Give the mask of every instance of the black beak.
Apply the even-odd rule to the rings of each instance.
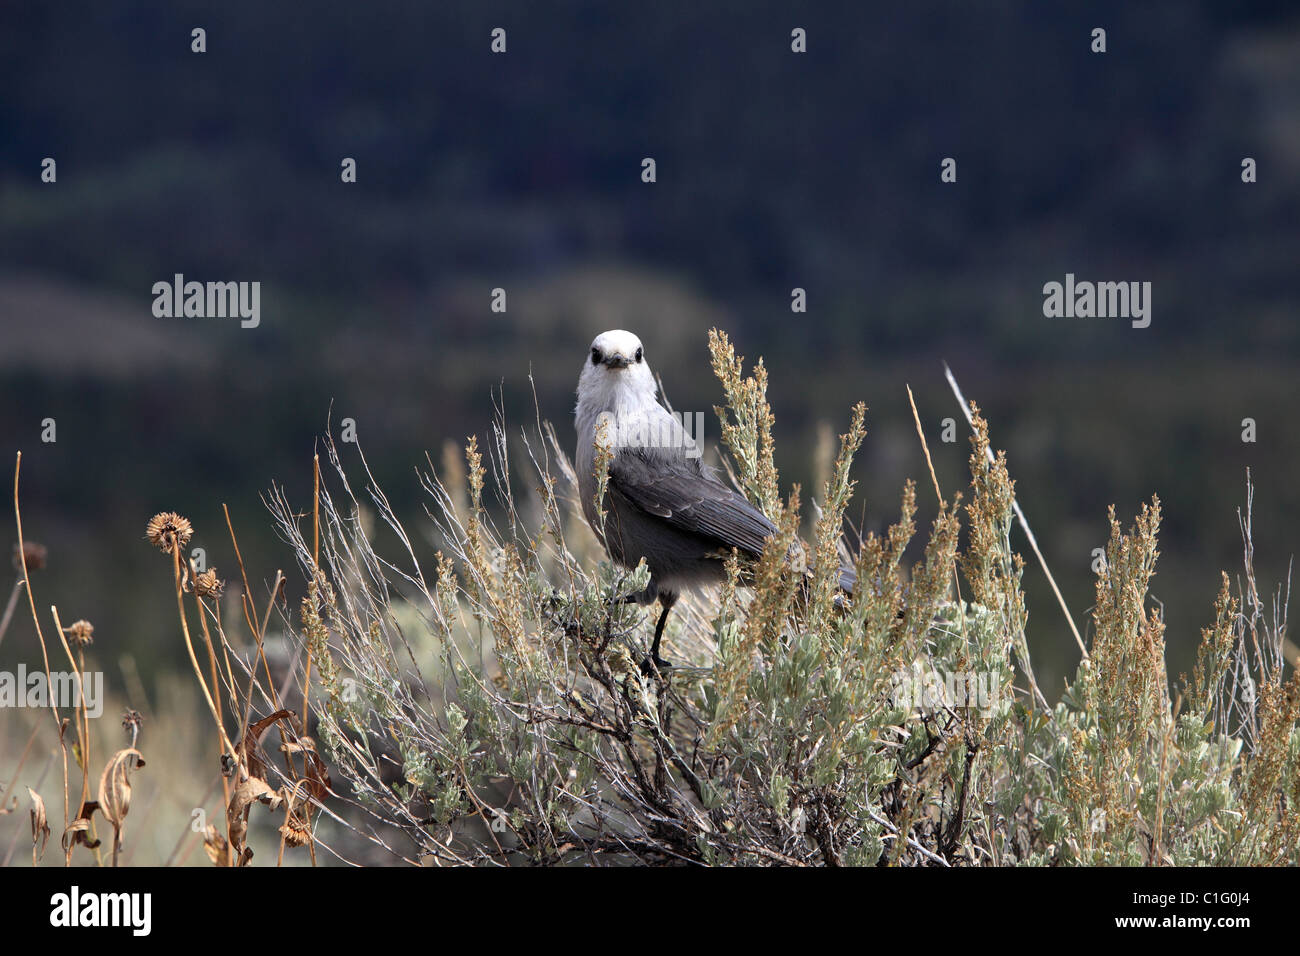
[[[614,369],[620,369],[625,368],[631,364],[629,359],[619,354],[611,354],[605,357],[604,362],[607,368]]]

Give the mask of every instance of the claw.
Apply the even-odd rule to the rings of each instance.
[[[664,676],[673,669],[672,663],[655,655],[644,657],[641,663],[640,668],[643,674],[648,677],[659,676]]]

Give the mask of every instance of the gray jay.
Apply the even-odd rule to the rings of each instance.
[[[654,633],[649,662],[659,669],[670,666],[659,657],[660,644],[669,613],[682,591],[724,581],[725,562],[735,548],[743,559],[753,561],[761,555],[766,540],[778,531],[772,522],[740,493],[724,485],[700,459],[700,448],[679,420],[658,401],[656,384],[639,337],[622,329],[600,333],[590,345],[578,382],[575,421],[577,434],[576,467],[584,515],[599,535],[600,524],[596,508],[595,452],[598,440],[611,452],[605,500],[604,544],[612,560],[631,569],[644,557],[652,576],[646,590],[626,598],[647,605],[657,598],[662,608]],[[855,579],[851,568],[841,568],[840,587],[851,594]]]

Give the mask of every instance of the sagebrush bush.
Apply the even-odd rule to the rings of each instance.
[[[916,489],[904,487],[898,523],[856,547],[857,594],[837,598],[837,566],[853,457],[865,436],[865,408],[857,406],[824,482],[808,545],[800,545],[801,495],[780,493],[762,362],[748,376],[723,334],[712,334],[709,346],[726,401],[718,411],[732,479],[780,529],[760,562],[744,576],[734,560],[725,586],[680,603],[667,638],[682,666],[653,679],[638,667],[653,621],[620,597],[646,586],[648,570],[612,567],[582,517],[570,460],[548,424],[513,439],[497,420],[486,462],[476,440],[424,476],[435,564],[420,562],[421,542],[398,518],[360,458],[366,488],[359,496],[332,441],[326,444],[334,475],[320,488],[320,551],[281,492],[271,508],[308,576],[298,635],[319,676],[315,706],[324,750],[358,802],[410,844],[390,846],[401,858],[446,864],[594,862],[875,865],[1297,863],[1300,828],[1291,809],[1300,799],[1300,683],[1283,672],[1284,603],[1267,619],[1254,582],[1247,505],[1245,583],[1234,598],[1226,575],[1191,678],[1173,687],[1165,670],[1163,617],[1146,592],[1158,555],[1159,501],[1152,499],[1126,534],[1114,516],[1092,616],[1092,646],[1062,700],[1052,708],[1037,688],[1029,658],[1021,559],[1011,546],[1014,490],[1003,455],[989,456],[988,427],[975,408],[964,536],[961,501],[942,502],[913,567],[904,558],[916,533]],[[376,550],[380,536],[397,541],[395,554]]]

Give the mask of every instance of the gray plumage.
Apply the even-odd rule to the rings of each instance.
[[[668,614],[681,591],[720,582],[725,578],[725,562],[734,547],[743,559],[756,560],[777,528],[740,493],[724,485],[701,460],[695,441],[657,399],[655,383],[639,339],[630,332],[613,329],[595,338],[580,376],[575,421],[578,438],[576,461],[579,489],[585,515],[594,528],[599,527],[596,509],[595,448],[598,436],[611,451],[605,502],[605,546],[614,561],[631,569],[644,557],[652,576],[648,588],[629,598],[646,604],[658,599],[663,606],[650,654],[655,666],[666,666],[657,654]],[[851,593],[854,581],[851,569],[841,568],[841,588]]]

